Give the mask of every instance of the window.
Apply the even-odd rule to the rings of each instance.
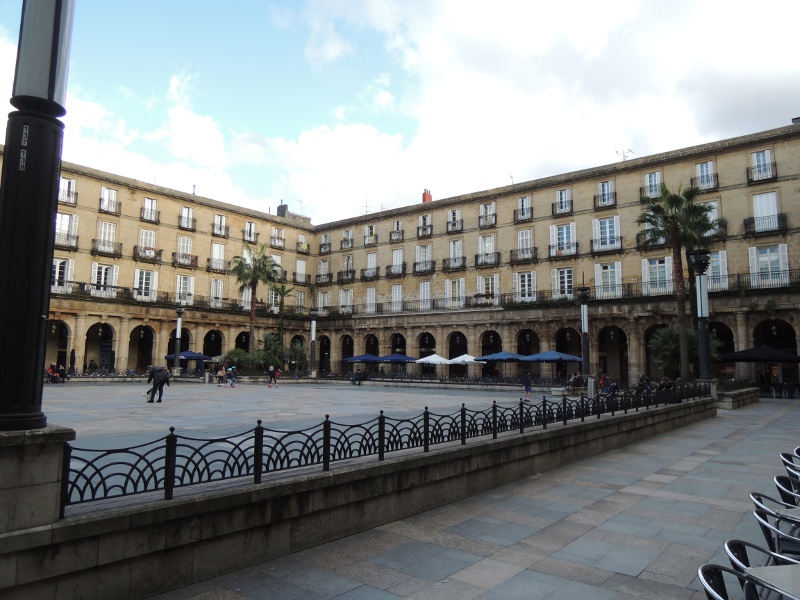
[[[364,276],[370,278],[377,277],[378,273],[377,264],[377,253],[371,252],[366,254],[366,268],[364,272]]]
[[[593,232],[592,251],[602,251],[620,249],[621,245],[619,232],[620,228],[620,219],[618,215],[614,217],[601,219],[594,219],[592,223]]]
[[[178,236],[178,253],[185,255],[191,255],[192,251],[192,238],[185,236]]]
[[[142,211],[141,218],[147,221],[158,221],[157,200],[150,198],[144,198]]]
[[[156,230],[140,229],[139,238],[139,244],[138,255],[143,258],[156,259]]]
[[[322,234],[321,237],[321,243],[324,244],[329,244],[330,242],[330,234]]]
[[[673,286],[672,261],[671,256],[647,259],[642,259],[642,295],[652,295],[673,294]]]
[[[280,228],[272,227],[272,231],[270,241],[270,245],[274,247],[283,248],[285,245],[284,229]]]
[[[51,293],[63,293],[67,294],[72,292],[74,273],[74,260],[55,258],[53,261],[51,280]]]
[[[567,298],[572,298],[573,294],[573,269],[571,268],[552,269],[552,296],[554,299]]]
[[[390,233],[390,242],[398,242],[404,240],[403,229],[403,224],[402,220],[394,220],[392,223],[392,227]]]
[[[298,233],[297,236],[297,251],[307,253],[309,252],[309,248],[306,234]]]
[[[340,248],[343,249],[348,249],[353,247],[352,230],[348,229],[343,231],[341,243]]]
[[[403,249],[396,249],[392,251],[392,263],[389,268],[387,274],[392,275],[399,275],[403,274],[403,266],[404,262],[403,255]]]
[[[495,252],[495,235],[485,235],[483,236],[479,236],[478,241],[478,255],[476,261],[478,265],[493,264],[498,264],[497,255]]]
[[[479,227],[484,227],[493,226],[496,224],[495,203],[489,203],[480,205],[479,220]]]
[[[102,252],[113,253],[115,249],[115,240],[116,224],[102,221],[99,223],[98,242],[97,249]]]
[[[613,182],[609,180],[598,183],[598,191],[597,206],[603,207],[604,206],[611,206],[615,204],[615,200],[613,190]]]
[[[212,308],[222,308],[223,304],[223,280],[216,279],[212,279],[210,286],[210,304]]]
[[[764,287],[772,287],[788,285],[789,281],[788,262],[788,244],[781,244],[765,247],[749,247],[749,257],[751,277],[751,286],[755,288]]]
[[[252,290],[249,286],[245,286],[247,287],[241,288],[241,305],[242,309],[247,310],[251,310]]]
[[[659,198],[661,195],[661,172],[652,172],[650,173],[646,173],[644,177],[644,186],[642,191],[642,195],[647,198]]]
[[[461,216],[461,209],[450,209],[448,212],[448,220],[446,225],[446,229],[448,233],[461,231],[463,228],[463,222]]]
[[[513,274],[514,286],[514,302],[535,302],[536,298],[536,271],[527,271],[525,272],[516,272]]]
[[[717,188],[717,179],[714,172],[714,165],[713,161],[708,161],[696,164],[696,177],[694,185],[702,190]]]
[[[225,246],[222,244],[212,242],[211,247],[211,258],[209,266],[212,270],[221,271],[226,270],[225,251]]]
[[[425,281],[419,283],[419,309],[424,311],[431,310],[431,285],[430,281]]]
[[[392,224],[392,231],[396,231],[397,232],[403,231],[403,224],[402,220],[394,220]]]
[[[242,251],[242,260],[249,265],[253,264],[254,251],[252,248],[248,248],[244,247]]]
[[[157,291],[158,271],[134,269],[133,293],[134,297],[137,301],[154,302],[157,298]]]
[[[496,275],[482,276],[478,276],[476,289],[478,296],[477,300],[478,304],[485,304],[489,303],[497,305],[499,300],[498,294],[499,286],[499,275],[495,274]]]
[[[403,310],[403,290],[401,284],[393,284],[391,291],[392,296],[391,308],[392,312],[399,312]]]
[[[365,309],[367,313],[372,314],[376,312],[376,287],[366,287],[366,302]]]
[[[318,308],[326,309],[330,307],[330,291],[324,291],[322,292],[318,292]]]
[[[777,196],[776,192],[766,192],[768,193],[757,194],[753,194],[754,228],[756,232],[778,230],[778,219]]]
[[[119,266],[91,263],[90,295],[97,297],[112,298],[116,297],[117,290],[116,285],[117,285]]]
[[[318,274],[323,275],[327,275],[329,271],[329,261],[327,260],[321,260],[319,261],[318,270]]]
[[[57,213],[55,227],[55,245],[60,246],[77,247],[77,234],[78,216],[60,213]]]
[[[77,201],[76,180],[62,177],[59,182],[59,193],[58,202],[75,205]]]
[[[570,213],[572,211],[571,200],[571,193],[570,189],[561,189],[556,191],[556,200],[553,213],[558,214]]]
[[[117,195],[117,190],[104,187],[101,187],[100,210],[105,212],[117,214],[118,210]]]
[[[294,290],[295,302],[295,306],[301,308],[305,307],[305,290]]]
[[[463,256],[463,245],[462,240],[452,240],[449,245],[450,251],[450,268],[460,268],[466,265]]]
[[[285,276],[282,267],[282,258],[280,255],[272,254],[271,258],[274,264],[273,271],[277,280],[283,280]]]
[[[575,222],[559,225],[552,225],[550,228],[550,247],[550,256],[572,255],[577,253],[577,244],[575,241]]]
[[[532,213],[531,200],[530,196],[526,196],[518,199],[517,218],[520,220],[528,219],[532,218]]]
[[[445,308],[463,308],[465,303],[465,278],[456,278],[458,279],[445,280]]]
[[[752,164],[751,175],[750,179],[754,181],[775,178],[774,162],[773,164],[770,150],[760,150],[751,154]]]
[[[595,265],[595,294],[597,298],[605,299],[622,297],[622,271],[621,262],[612,262],[614,263],[598,264]]]
[[[214,216],[213,229],[213,235],[222,236],[227,236],[226,217],[218,214]]]
[[[185,229],[195,229],[195,224],[193,216],[193,210],[191,207],[187,207],[183,206],[181,209],[179,220],[179,227]]]
[[[707,202],[702,204],[708,208],[707,217],[710,227],[709,232],[715,235],[718,231],[719,227],[718,204],[716,200]]]
[[[377,244],[378,240],[378,236],[376,231],[376,227],[374,224],[364,226],[364,245],[372,245]]]
[[[295,271],[301,280],[301,281],[305,281],[306,267],[306,260],[302,259],[296,259],[296,271]]]
[[[193,301],[194,287],[194,277],[183,275],[177,275],[176,288],[176,300],[178,304],[187,305],[192,305]]]
[[[256,235],[256,226],[255,222],[246,221],[245,224],[243,233],[244,237],[244,241],[249,242],[255,242],[257,238]]]
[[[353,259],[352,255],[347,255],[343,256],[343,271],[348,272],[352,270],[353,270]]]
[[[418,237],[427,237],[432,235],[432,231],[431,214],[419,215]]]
[[[432,246],[429,244],[425,245],[418,245],[416,248],[416,255],[417,271],[426,271],[432,269]]]
[[[707,272],[708,291],[728,290],[727,251],[719,251],[711,253],[709,268]]]

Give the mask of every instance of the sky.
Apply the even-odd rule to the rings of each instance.
[[[419,203],[426,188],[435,200],[480,191],[641,156],[784,126],[800,115],[796,0],[765,0],[749,7],[724,0],[563,0],[557,3],[532,0],[229,0],[138,0],[134,2],[76,0],[65,118],[63,160],[272,214],[281,201],[316,224]],[[22,0],[0,0],[0,98],[11,96]]]

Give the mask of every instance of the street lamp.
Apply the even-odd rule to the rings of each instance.
[[[175,348],[173,368],[173,376],[177,376],[180,375],[180,364],[179,359],[181,351],[181,341],[182,319],[184,312],[183,307],[179,306],[176,308],[177,318],[177,326],[175,338]]]
[[[590,376],[589,357],[589,336],[588,313],[588,303],[590,296],[590,287],[581,287],[577,289],[581,308],[581,323],[582,345],[582,368],[583,376],[586,378],[589,396],[593,396],[593,381]]]
[[[0,295],[0,365],[14,365],[18,372],[13,386],[4,386],[0,393],[0,431],[15,431],[45,427],[48,421],[42,410],[42,367],[44,363],[50,293],[50,282],[55,236],[55,223],[64,125],[58,118],[65,114],[66,85],[74,0],[25,0],[23,4],[15,75],[11,103],[17,110],[8,115],[0,192],[0,288],[15,291]]]
[[[316,370],[316,324],[317,308],[313,307],[310,309],[311,323],[311,337],[310,350],[311,354],[310,361],[311,378],[316,378],[317,375]]]
[[[697,311],[698,319],[699,341],[700,380],[710,380],[712,376],[711,371],[710,341],[708,320],[709,314],[707,280],[706,272],[710,263],[710,251],[706,249],[695,249],[687,252],[687,257],[695,272],[696,277]]]

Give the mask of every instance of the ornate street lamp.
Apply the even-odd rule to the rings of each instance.
[[[42,368],[44,363],[50,293],[50,282],[55,236],[55,217],[59,188],[59,177],[64,124],[57,118],[67,113],[64,107],[74,4],[74,0],[24,0],[23,5],[15,76],[11,104],[18,110],[8,115],[0,193],[0,288],[14,292],[0,294],[0,365],[16,365],[15,385],[4,386],[0,394],[0,431],[15,431],[45,427],[48,421],[42,410]]]
[[[593,381],[590,376],[589,358],[589,335],[588,312],[588,303],[590,296],[590,288],[586,287],[581,287],[577,289],[581,308],[581,324],[582,346],[582,370],[583,376],[586,380],[590,397],[593,396],[594,390]]]
[[[173,376],[177,376],[180,375],[180,362],[181,344],[182,322],[182,317],[185,311],[183,307],[179,306],[176,308],[177,318],[177,325],[175,339],[175,348],[173,368]]]
[[[710,263],[710,251],[706,249],[697,249],[687,252],[687,257],[695,272],[696,276],[697,311],[698,319],[699,343],[700,379],[710,380],[712,376],[711,369],[711,360],[709,330],[708,320],[709,314],[707,279],[706,272]]]
[[[312,307],[310,310],[311,322],[311,328],[310,335],[311,339],[310,346],[310,369],[312,378],[316,378],[317,375],[316,370],[316,318],[318,311],[316,307]]]

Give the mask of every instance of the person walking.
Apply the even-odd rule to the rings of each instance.
[[[272,388],[272,386],[273,380],[276,388],[278,388],[278,384],[276,376],[275,367],[271,364],[270,363],[268,370],[269,376],[269,380],[268,387]]]
[[[530,398],[532,382],[531,378],[530,371],[526,371],[522,379],[522,383],[525,393],[523,400],[525,402],[530,402]]]
[[[164,367],[158,366],[151,369],[147,383],[152,383],[152,388],[150,398],[147,402],[150,403],[154,402],[157,392],[158,394],[157,404],[162,402],[164,384],[169,385],[170,373]]]

